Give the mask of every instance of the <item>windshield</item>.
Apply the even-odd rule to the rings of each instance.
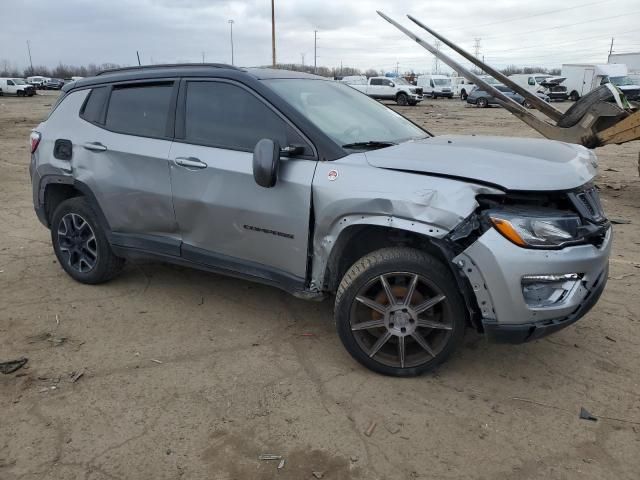
[[[274,79],[263,81],[282,98],[307,118],[327,135],[340,145],[363,142],[390,142],[397,143],[408,140],[428,137],[427,133],[394,111],[347,85],[332,81],[297,79]]]
[[[17,85],[26,85],[26,83],[23,79],[13,78],[13,82]]]
[[[609,78],[612,84],[619,86],[632,85],[636,85],[636,83],[630,77],[624,76],[620,76],[622,77],[611,77]]]
[[[549,78],[551,77],[549,76],[536,76],[535,79],[537,83],[542,83]]]
[[[451,80],[449,79],[433,79],[434,85],[439,86],[450,86],[451,84]]]

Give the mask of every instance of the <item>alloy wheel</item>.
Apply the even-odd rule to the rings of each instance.
[[[423,276],[407,272],[394,272],[378,276],[367,283],[357,294],[351,308],[350,325],[352,333],[359,347],[371,358],[387,366],[405,368],[414,367],[428,362],[438,356],[445,348],[452,334],[453,328],[453,319],[446,297],[437,285]]]
[[[98,258],[97,242],[94,231],[86,220],[76,213],[68,213],[62,217],[59,223],[57,231],[59,249],[62,256],[71,268],[80,273],[86,273],[92,270],[96,265]]]

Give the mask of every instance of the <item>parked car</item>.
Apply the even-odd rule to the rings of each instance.
[[[417,77],[417,85],[423,89],[423,95],[427,95],[435,99],[439,97],[452,98],[454,93],[453,92],[452,82],[450,77],[443,75],[434,75],[431,74],[427,75],[421,75]]]
[[[25,80],[20,78],[0,78],[0,96],[5,95],[27,96],[32,97],[35,93],[35,89],[32,85],[27,84]]]
[[[35,88],[38,89],[43,89],[45,88],[45,84],[48,79],[47,77],[37,76],[30,76],[32,77],[27,77],[26,81]]]
[[[65,83],[64,80],[55,78],[51,78],[47,80],[46,80],[44,84],[44,88],[48,90],[59,90],[63,87]]]
[[[375,99],[383,100],[394,100],[399,105],[415,105],[423,100],[423,88],[412,85],[404,79],[400,77],[393,78],[383,77],[370,77],[365,84],[358,82],[352,83],[348,83],[349,86],[362,92]]]
[[[623,92],[627,100],[634,101],[640,101],[640,78],[635,78],[631,76],[612,76],[614,77],[609,77],[609,81],[619,89],[619,90]]]
[[[433,136],[399,114],[346,85],[309,74],[267,69],[248,69],[203,65],[137,67],[109,72],[67,85],[48,118],[31,132],[31,175],[36,216],[48,228],[59,265],[75,280],[91,285],[107,281],[119,274],[126,259],[149,258],[227,274],[271,285],[308,300],[336,294],[334,309],[338,335],[349,353],[366,367],[381,373],[400,376],[418,375],[442,363],[462,342],[465,328],[470,327],[498,341],[517,343],[536,339],[572,324],[592,309],[606,285],[612,233],[593,183],[598,168],[595,153],[581,146],[542,139],[469,136]]]
[[[473,104],[483,108],[489,107],[491,105],[500,105],[496,98],[486,91],[476,88],[467,96],[467,103]],[[493,85],[493,86],[518,103],[528,108],[533,108],[533,105],[521,95],[516,93],[508,87],[501,85]],[[550,102],[549,96],[536,92],[536,96],[547,102]]]
[[[466,100],[468,95],[472,90],[476,88],[474,83],[470,81],[463,77],[451,77],[452,87],[453,92],[454,96],[458,96],[462,100]]]
[[[535,93],[541,93],[549,97],[550,101],[566,101],[569,96],[567,92],[567,87],[562,84],[566,78],[558,76],[553,76],[549,74],[541,73],[534,73],[532,74],[517,74],[509,75],[509,78],[517,84]]]

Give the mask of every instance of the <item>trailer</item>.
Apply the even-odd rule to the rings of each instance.
[[[608,64],[625,64],[627,67],[630,75],[636,74],[640,74],[640,52],[633,53],[610,54],[608,58]]]

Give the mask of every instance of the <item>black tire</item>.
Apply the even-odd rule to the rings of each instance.
[[[486,108],[490,105],[489,104],[488,100],[484,97],[479,97],[476,101],[476,105],[481,108]]]
[[[113,278],[121,271],[125,261],[114,254],[103,230],[93,209],[84,197],[75,197],[64,201],[54,211],[51,221],[51,233],[52,243],[57,259],[64,270],[76,281],[87,284],[97,284],[105,282]]]
[[[20,97],[24,96],[24,92],[20,90],[19,89],[16,93],[18,97]]]
[[[391,247],[375,251],[358,260],[345,274],[336,293],[334,312],[338,334],[343,344],[352,357],[366,367],[381,374],[403,377],[420,375],[434,368],[446,360],[462,341],[466,322],[466,313],[463,299],[448,268],[434,257],[422,251],[404,247]],[[362,302],[364,298],[371,300],[367,295],[377,287],[378,295],[372,301],[378,307],[384,306],[388,312],[383,314]],[[397,304],[398,289],[404,289],[406,303],[411,291],[411,299],[405,304]],[[390,298],[388,291],[392,293],[396,302],[392,309],[390,299],[386,305],[381,304],[378,298],[382,295],[382,300]],[[384,322],[384,326],[363,327],[363,320],[377,323]],[[422,312],[417,310],[428,302],[436,302]],[[380,280],[384,275],[389,289],[385,290]],[[418,279],[412,291],[410,286],[412,277]],[[443,322],[421,318],[417,315],[424,315]],[[398,282],[402,277],[407,277],[406,283]],[[387,338],[376,350],[376,345]],[[424,326],[425,321],[431,326]]]
[[[466,90],[463,89],[461,92],[460,96],[462,101],[465,101],[467,99],[468,95],[466,91]]]
[[[572,91],[569,96],[569,99],[572,101],[578,101],[580,97],[578,93],[576,91]]]
[[[431,94],[431,98],[435,100],[436,98],[437,100],[437,95],[435,91],[432,91]]]
[[[404,93],[403,94],[402,92],[397,95],[396,100],[397,104],[401,106],[407,106],[409,102],[408,96]]]

